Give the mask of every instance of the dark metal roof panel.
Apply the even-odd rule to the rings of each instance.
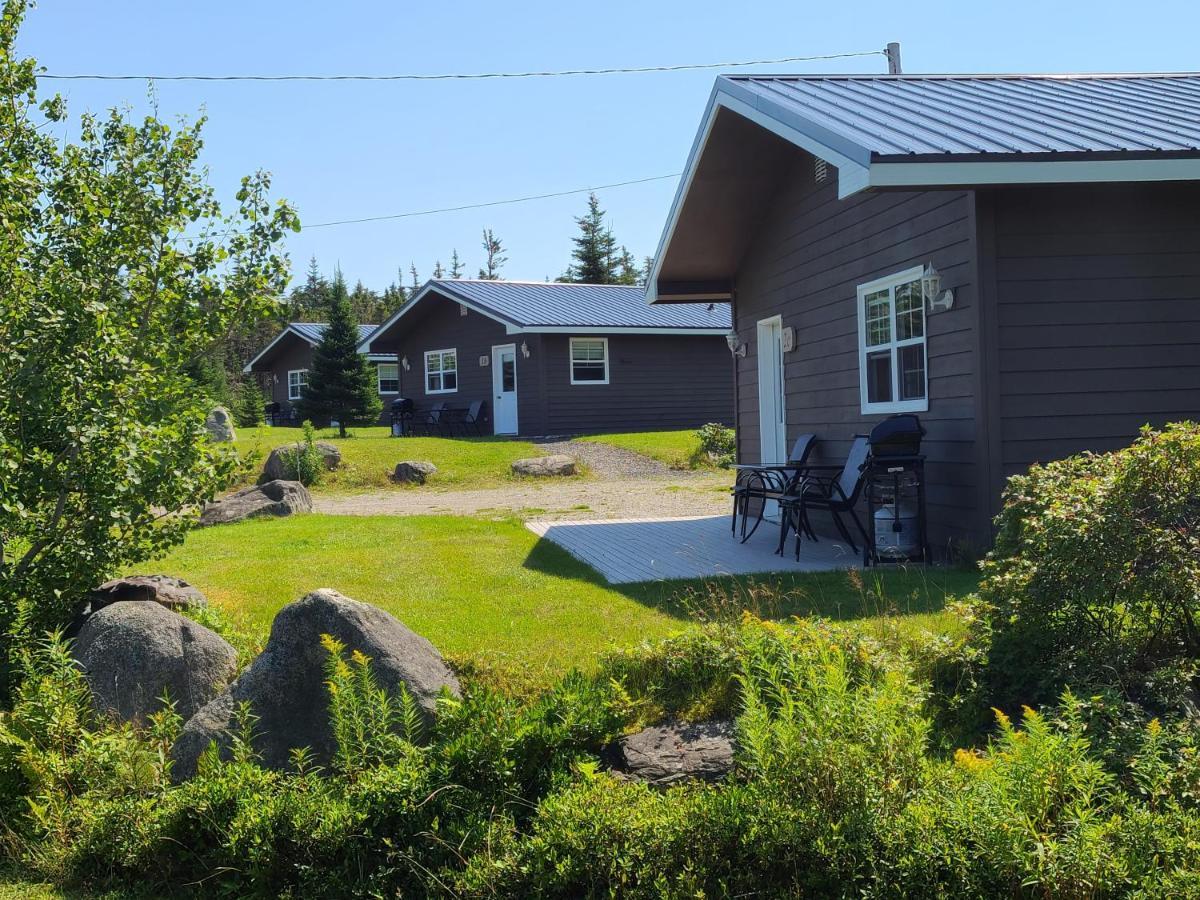
[[[728,330],[731,326],[731,315],[728,303],[685,303],[653,306],[646,303],[644,286],[630,286],[520,282],[456,279],[431,282],[442,294],[477,305],[518,327],[553,327],[687,329],[711,329]]]
[[[327,323],[299,322],[290,322],[289,327],[296,331],[313,343],[319,343],[327,326]],[[378,326],[373,324],[358,325],[360,343],[373,333]]]
[[[1200,74],[1171,75],[959,76],[724,76],[722,80],[748,90],[767,108],[773,105],[837,133],[876,156],[1071,153],[1152,153],[1200,151]]]

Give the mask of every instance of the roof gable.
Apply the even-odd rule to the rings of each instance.
[[[322,322],[288,322],[278,335],[269,342],[267,346],[244,366],[243,373],[248,374],[252,372],[255,365],[269,356],[276,347],[289,336],[304,341],[314,348],[319,344],[328,325]],[[362,344],[374,333],[378,326],[371,324],[363,325],[358,325],[359,339],[358,350],[363,353]]]

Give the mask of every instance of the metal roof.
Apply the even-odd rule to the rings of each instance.
[[[320,343],[328,323],[298,322],[290,322],[287,327],[292,329],[305,339],[314,344]],[[375,330],[378,326],[370,324],[358,326],[360,342],[366,340]]]
[[[869,159],[938,155],[1081,153],[1157,154],[1200,151],[1200,74],[1078,75],[722,76],[717,83],[772,117],[799,118],[844,144],[843,152],[865,151]]]
[[[683,330],[706,329],[723,332],[731,328],[731,315],[728,303],[694,303],[652,308],[645,303],[645,289],[640,286],[629,286],[476,280],[431,280],[426,288],[474,305],[511,325],[524,329],[547,328],[590,328]]]

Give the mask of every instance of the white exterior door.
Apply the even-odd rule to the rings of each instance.
[[[498,435],[514,434],[518,433],[518,423],[516,361],[516,344],[492,346],[493,413],[494,433]]]
[[[758,396],[760,440],[760,462],[767,464],[778,464],[786,461],[786,408],[783,363],[782,330],[781,318],[777,316],[757,322]]]

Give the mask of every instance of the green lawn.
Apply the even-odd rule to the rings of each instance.
[[[224,610],[239,618],[261,640],[278,608],[316,588],[325,586],[388,610],[454,658],[520,672],[539,682],[574,666],[588,667],[600,651],[668,634],[693,619],[735,614],[744,606],[770,617],[812,614],[874,622],[893,618],[911,628],[945,628],[940,610],[947,595],[974,590],[975,573],[952,570],[889,571],[869,574],[865,584],[844,572],[611,587],[559,547],[539,539],[515,520],[459,517],[347,517],[307,515],[210,528],[191,533],[185,544],[149,568],[182,577],[198,586]]]
[[[649,456],[677,469],[686,469],[704,466],[697,459],[700,443],[695,429],[605,434],[584,436],[579,440],[611,445]]]
[[[347,492],[382,489],[406,489],[392,483],[389,478],[397,463],[403,460],[423,460],[434,462],[439,472],[429,481],[427,488],[467,489],[494,485],[511,478],[509,467],[513,460],[540,454],[531,443],[495,437],[467,438],[414,437],[392,438],[388,427],[353,428],[346,439],[338,438],[336,429],[319,429],[316,436],[338,446],[342,455],[342,467],[326,475],[314,490]],[[274,447],[298,441],[303,435],[298,428],[237,428],[236,450],[244,458],[255,460],[244,481],[249,484],[258,476],[265,458]]]

